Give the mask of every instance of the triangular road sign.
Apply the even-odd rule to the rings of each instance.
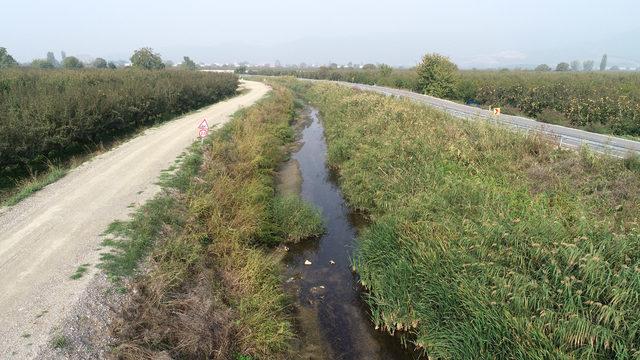
[[[209,127],[208,123],[206,119],[204,119],[200,124],[198,127],[200,129],[209,129]]]

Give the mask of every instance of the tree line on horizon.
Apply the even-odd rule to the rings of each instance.
[[[49,69],[57,68],[76,69],[87,67],[102,69],[115,69],[119,66],[113,61],[108,61],[100,57],[89,63],[84,63],[74,56],[67,56],[65,52],[61,51],[61,61],[57,60],[53,52],[48,52],[45,58],[34,59],[29,65],[22,65],[13,58],[4,47],[0,47],[0,69],[5,68],[25,66],[34,68]],[[170,60],[164,61],[159,53],[154,52],[151,47],[144,47],[134,51],[130,59],[132,67],[147,69],[163,69],[167,67],[173,67],[174,63]],[[574,60],[570,62],[560,62],[553,68],[547,64],[541,64],[535,67],[533,71],[557,71],[561,72],[574,71],[595,71],[595,60]],[[383,72],[390,72],[393,68],[389,65],[368,63],[358,67],[351,62],[346,65],[347,68],[360,68],[364,70],[379,70]],[[190,57],[184,56],[179,68],[189,70],[196,70],[200,68]],[[620,70],[618,66],[607,68],[608,62],[608,57],[605,53],[601,59],[598,69],[602,71],[610,70],[615,71]],[[234,69],[240,74],[246,73],[249,69],[247,64],[242,63]],[[330,69],[336,69],[341,67],[336,63],[332,63],[326,66]],[[282,68],[280,62],[276,61],[276,68]]]
[[[83,62],[75,56],[67,56],[66,52],[61,50],[61,61],[58,60],[53,52],[49,51],[45,58],[38,58],[34,59],[27,65],[22,65],[9,54],[6,48],[0,46],[0,69],[9,68],[26,67],[42,69],[53,69],[57,68],[70,69],[81,69],[87,67],[99,69],[115,69],[119,66],[113,61],[108,61],[103,58],[99,57],[88,63]],[[134,51],[130,59],[131,63],[131,67],[152,70],[157,70],[175,66],[171,60],[163,61],[162,56],[149,47],[144,47]],[[183,61],[179,66],[180,69],[191,70],[196,70],[200,68],[190,57],[184,56]]]
[[[580,61],[578,60],[574,60],[569,63],[565,62],[561,62],[556,65],[555,71],[587,71],[585,72],[593,71],[595,66],[595,61],[591,60]],[[607,54],[604,54],[601,59],[599,66],[599,71],[607,71],[607,66],[608,58]],[[533,70],[538,71],[551,71],[553,70],[549,65],[545,64],[540,64]],[[609,70],[615,71],[620,69],[616,66],[612,66]]]

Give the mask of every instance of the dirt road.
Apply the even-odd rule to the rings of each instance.
[[[246,82],[242,85],[250,90],[244,94],[148,130],[143,134],[99,156],[71,171],[67,176],[13,207],[0,211],[0,359],[13,359],[32,358],[48,344],[60,321],[73,309],[96,270],[94,266],[99,263],[101,234],[113,220],[127,218],[131,210],[128,206],[133,203],[139,204],[154,196],[159,189],[155,184],[162,170],[168,167],[195,140],[197,124],[205,117],[211,126],[226,122],[233,113],[241,107],[250,105],[267,93],[268,87],[262,83]],[[92,264],[90,272],[75,281],[70,278],[80,264]]]

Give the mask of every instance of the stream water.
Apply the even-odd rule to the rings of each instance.
[[[314,109],[310,109],[311,124],[302,131],[302,147],[292,155],[293,161],[297,161],[302,179],[301,196],[320,209],[325,220],[325,233],[321,238],[306,241],[291,247],[284,260],[287,267],[287,289],[297,298],[296,309],[298,331],[300,335],[298,346],[301,359],[414,359],[413,355],[403,348],[397,339],[387,334],[375,330],[358,286],[357,277],[351,270],[351,259],[358,226],[363,224],[362,219],[349,210],[333,175],[326,165],[327,148],[318,112]]]

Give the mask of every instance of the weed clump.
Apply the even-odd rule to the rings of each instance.
[[[82,264],[76,269],[75,273],[70,276],[71,279],[74,280],[80,279],[88,270],[88,267],[91,265],[89,264]]]
[[[63,335],[56,335],[52,338],[51,343],[51,345],[54,349],[61,350],[66,348],[69,344],[69,339]]]

